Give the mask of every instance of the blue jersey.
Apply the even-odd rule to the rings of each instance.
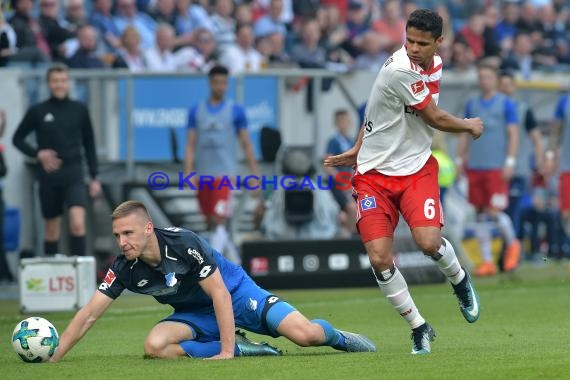
[[[213,304],[211,299],[202,289],[199,282],[212,275],[218,268],[229,293],[235,292],[244,279],[248,277],[242,268],[226,260],[220,253],[216,251],[203,239],[191,231],[181,228],[173,227],[164,229],[155,228],[154,232],[157,236],[160,250],[161,261],[157,267],[153,267],[140,260],[128,261],[123,254],[116,258],[99,287],[99,291],[108,296],[115,299],[126,289],[136,293],[150,295],[154,297],[158,302],[170,305],[177,311],[213,310]]]

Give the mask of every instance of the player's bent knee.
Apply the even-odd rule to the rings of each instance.
[[[426,240],[419,242],[418,241],[418,245],[424,254],[431,256],[435,255],[438,251],[438,250],[441,245],[441,240],[430,239],[426,239]]]
[[[393,259],[392,255],[388,254],[370,254],[369,257],[370,262],[372,267],[376,270],[380,270],[380,271],[388,269],[393,265]]]
[[[163,357],[163,353],[166,346],[164,340],[157,337],[148,337],[144,344],[144,351],[146,356],[154,358],[159,358]]]

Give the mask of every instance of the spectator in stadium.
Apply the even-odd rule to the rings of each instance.
[[[176,0],[176,10],[177,14],[176,19],[176,28],[177,36],[176,46],[184,46],[191,45],[195,43],[196,34],[199,29],[207,29],[213,32],[214,28],[209,16],[205,9],[200,4],[192,4],[190,0]]]
[[[87,13],[85,7],[84,0],[65,0],[65,17],[64,15],[65,20],[68,24],[68,28],[69,28],[73,31],[77,32],[80,27],[88,22]]]
[[[4,147],[2,143],[0,143],[0,284],[7,283],[13,283],[15,279],[11,272],[7,261],[4,240],[4,229],[5,207],[3,195],[3,177],[5,177],[7,173],[7,169],[4,157]],[[0,141],[4,134],[6,126],[6,114],[5,110],[0,108]]]
[[[123,254],[116,258],[103,281],[89,303],[78,311],[61,336],[60,343],[50,362],[59,362],[126,288],[140,294],[152,295],[157,301],[171,305],[174,309],[173,313],[156,324],[149,333],[144,344],[145,356],[153,358],[169,358],[186,357],[197,358],[230,359],[236,356],[271,356],[282,355],[279,350],[267,344],[255,343],[246,338],[245,334],[234,331],[236,327],[272,337],[283,336],[299,346],[327,346],[346,352],[376,352],[375,344],[363,335],[337,330],[328,321],[320,319],[309,320],[291,305],[277,296],[259,287],[245,272],[242,268],[228,261],[214,248],[192,231],[177,227],[155,228],[144,204],[137,201],[128,201],[119,205],[112,213],[112,229],[117,243]]]
[[[484,62],[478,65],[478,78],[480,93],[466,101],[465,118],[477,116],[485,123],[485,133],[480,139],[470,142],[466,136],[460,136],[458,144],[458,166],[466,171],[469,187],[468,201],[477,209],[478,221],[476,231],[483,257],[483,263],[474,273],[478,276],[490,276],[497,274],[497,268],[492,258],[491,249],[491,228],[495,222],[506,242],[506,247],[503,266],[505,271],[513,271],[518,265],[522,246],[516,235],[511,218],[504,211],[508,205],[508,184],[514,173],[518,148],[519,136],[518,117],[515,101],[498,91],[498,72],[495,66]]]
[[[175,32],[173,27],[169,24],[164,23],[158,26],[156,32],[156,44],[151,48],[144,51],[144,59],[146,64],[147,70],[161,72],[175,72],[178,68],[178,61],[176,55],[173,51],[175,40]]]
[[[520,5],[518,0],[507,0],[502,3],[501,13],[502,17],[495,29],[495,37],[500,46],[503,53],[505,53],[509,51],[513,45],[513,42],[518,32],[517,27],[520,17]]]
[[[530,1],[525,1],[521,7],[520,17],[516,24],[517,31],[522,32],[528,33],[532,35],[535,33],[541,33],[543,28],[540,21],[538,17],[538,10],[536,6]]]
[[[513,48],[503,60],[500,66],[502,70],[520,73],[523,79],[528,80],[531,78],[532,71],[534,67],[533,48],[531,37],[528,33],[520,32],[514,38],[514,44]]]
[[[146,63],[141,49],[140,40],[140,35],[134,26],[128,26],[123,32],[121,36],[121,43],[122,47],[118,52],[112,65],[115,68],[127,68],[132,72],[141,72],[146,70]]]
[[[292,59],[290,55],[286,52],[285,45],[285,37],[280,33],[274,32],[262,38],[268,41],[269,50],[269,54],[266,60],[269,67],[297,67],[297,65]]]
[[[16,35],[16,42],[17,52],[10,58],[15,61],[42,62],[51,60],[51,53],[48,42],[43,34],[37,19],[33,15],[33,0],[11,0],[11,6],[14,11],[14,15],[8,20]]]
[[[379,288],[412,329],[412,355],[430,354],[435,331],[423,318],[410,295],[406,281],[394,262],[393,243],[395,231],[401,212],[410,227],[413,239],[423,253],[431,258],[450,282],[459,303],[460,312],[469,323],[477,322],[480,312],[479,299],[468,274],[460,265],[451,242],[442,237],[443,214],[439,197],[438,168],[436,159],[431,155],[432,128],[448,132],[467,133],[477,140],[483,132],[483,124],[479,118],[465,119],[457,118],[436,106],[439,96],[439,84],[442,73],[442,62],[436,52],[442,40],[443,19],[435,12],[427,9],[418,9],[411,14],[406,25],[406,44],[390,57],[379,73],[373,85],[365,112],[365,120],[354,146],[340,155],[328,157],[325,161],[326,166],[350,166],[356,164],[356,172],[352,179],[355,199],[358,205],[358,229],[367,252]]]
[[[40,8],[39,23],[42,29],[43,36],[45,36],[50,48],[51,55],[53,60],[64,61],[66,57],[71,56],[72,55],[67,55],[67,50],[71,49],[76,50],[76,47],[70,46],[68,41],[72,42],[74,46],[77,45],[75,29],[76,28],[69,28],[67,22],[60,20],[60,15],[59,0],[40,0]]]
[[[293,0],[282,0],[281,13],[279,19],[282,22],[286,24],[291,24],[295,17],[293,10]],[[271,5],[272,0],[256,0],[262,8],[262,13],[267,14],[272,12],[271,8],[272,4]]]
[[[405,38],[405,26],[406,22],[402,15],[402,8],[400,0],[386,0],[383,4],[382,14],[381,18],[375,21],[372,25],[372,29],[385,38],[383,49],[390,53],[390,54],[399,49],[400,49],[404,42]],[[365,41],[362,45],[366,46]]]
[[[95,53],[98,45],[98,37],[96,29],[93,26],[86,24],[79,27],[77,34],[79,43],[78,48],[74,55],[70,57],[67,61],[68,66],[71,68],[94,69],[100,69],[106,67],[100,57]]]
[[[236,74],[244,72],[255,72],[261,70],[266,64],[261,54],[254,48],[254,38],[252,25],[244,24],[237,27],[236,36],[236,45],[230,46],[221,53],[220,63],[228,68],[232,74]]]
[[[83,163],[86,158],[91,179],[89,183],[89,196],[96,197],[101,189],[101,183],[97,180],[98,168],[93,131],[88,110],[84,105],[69,98],[69,76],[67,67],[61,64],[54,64],[47,70],[47,80],[51,95],[49,99],[28,109],[13,137],[13,144],[24,154],[39,161],[38,174],[40,205],[45,224],[44,233],[44,254],[53,255],[59,252],[58,243],[60,239],[60,219],[65,206],[68,210],[70,235],[69,254],[82,256],[86,254],[86,214],[85,210],[88,199],[84,181]],[[36,138],[36,144],[32,145],[26,139],[32,132]]]
[[[567,38],[569,28],[568,28],[570,21],[570,10],[566,9],[562,11],[557,12],[553,5],[545,5],[539,9],[539,15],[541,26],[541,32],[545,45],[549,47],[556,46],[557,42]]]
[[[346,24],[348,31],[348,37],[342,47],[352,56],[355,57],[361,52],[362,44],[362,35],[371,29],[370,10],[364,3],[362,0],[350,0],[348,7],[347,21]]]
[[[323,47],[329,52],[336,49],[340,49],[342,45],[348,37],[348,30],[344,21],[338,8],[334,6],[319,6],[316,16],[321,29],[322,39],[321,39]]]
[[[496,36],[496,27],[499,21],[500,13],[498,9],[495,5],[485,6],[484,14],[485,16],[485,27],[483,32],[484,44],[484,57],[497,57],[494,59],[499,59],[503,55],[501,51],[501,47],[497,41]]]
[[[236,27],[240,25],[249,24],[253,24],[254,21],[252,8],[251,3],[245,2],[237,4],[234,15],[236,22]]]
[[[374,72],[378,72],[380,68],[385,62],[389,58],[389,54],[384,49],[384,44],[377,36],[377,32],[369,31],[364,34],[362,38],[363,43],[362,46],[362,53],[357,56],[351,66],[352,69],[366,70]]]
[[[113,16],[111,12],[112,6],[112,0],[93,0],[93,8],[88,23],[96,28],[104,43],[107,53],[116,53],[121,46],[121,42],[120,38],[121,34],[113,20]]]
[[[17,48],[16,34],[12,27],[4,18],[4,14],[2,9],[0,7],[0,67],[6,66],[9,61],[10,57],[16,52]]]
[[[232,212],[231,205],[231,192],[227,186],[218,187],[225,176],[235,184],[238,169],[236,160],[238,140],[241,144],[249,170],[249,175],[260,176],[257,163],[249,137],[247,121],[244,108],[227,97],[226,93],[228,85],[229,70],[223,66],[214,66],[208,73],[209,86],[210,92],[209,97],[191,108],[188,120],[188,130],[184,166],[184,174],[197,173],[193,178],[204,175],[210,175],[216,178],[212,188],[198,186],[198,198],[201,210],[206,219],[209,230],[212,234],[210,240],[213,247],[226,255],[234,262],[238,263],[242,260],[226,229],[226,224]]]
[[[327,61],[327,53],[323,47],[319,44],[321,36],[321,33],[319,25],[316,19],[311,19],[304,22],[301,32],[301,42],[294,45],[291,50],[291,56],[301,67],[314,68],[324,68]]]
[[[522,231],[521,218],[524,205],[523,204],[524,198],[528,197],[531,191],[532,169],[533,163],[539,173],[544,173],[544,166],[543,162],[544,152],[541,133],[537,125],[533,110],[530,107],[523,99],[517,99],[517,89],[514,76],[508,72],[502,72],[499,81],[499,91],[511,98],[515,101],[518,120],[519,133],[518,152],[512,178],[509,185],[509,203],[506,213],[510,216],[519,240],[522,236]]]
[[[254,33],[256,38],[263,37],[269,34],[276,32],[282,34],[284,38],[287,33],[287,28],[285,23],[281,19],[283,8],[283,0],[270,0],[269,6],[268,13],[257,20],[254,24]]]
[[[178,69],[183,70],[197,71],[206,73],[216,64],[217,56],[217,50],[216,41],[212,33],[206,29],[199,29],[196,33],[195,43],[193,47],[188,46],[175,51],[176,59]]]
[[[140,36],[141,46],[142,49],[147,49],[155,45],[155,35],[157,24],[148,14],[138,11],[135,4],[135,0],[117,0],[117,12],[113,20],[120,34],[130,25],[135,27]]]
[[[215,3],[214,13],[210,16],[213,27],[213,32],[219,47],[223,49],[227,46],[234,44],[236,39],[235,31],[236,29],[236,21],[233,16],[234,6],[233,0],[216,0]]]
[[[154,19],[157,25],[164,24],[168,24],[175,28],[176,26],[176,5],[175,0],[156,0],[154,7],[154,9],[149,12],[150,16]]]
[[[546,174],[550,176],[554,175],[558,169],[560,173],[559,185],[560,203],[560,210],[562,214],[562,221],[566,236],[570,237],[570,131],[570,93],[567,92],[561,95],[556,106],[554,116],[553,127],[545,157],[546,157]]]
[[[470,15],[467,24],[460,30],[458,34],[468,45],[476,61],[477,60],[483,57],[485,52],[484,49],[484,45],[485,41],[483,35],[485,28],[485,18],[483,12],[477,12]]]
[[[350,149],[354,144],[354,138],[353,123],[347,109],[337,109],[334,114],[334,124],[336,131],[335,135],[329,139],[327,145],[325,153],[325,158],[332,155],[338,155]],[[357,212],[357,208],[352,196],[352,188],[342,190],[337,187],[343,184],[334,180],[331,188],[331,192],[341,211],[340,218],[343,229],[341,235],[350,236],[356,232]],[[333,178],[337,178],[337,175],[343,175],[345,179],[351,178],[354,170],[349,166],[340,166],[338,167],[325,167],[325,172]]]

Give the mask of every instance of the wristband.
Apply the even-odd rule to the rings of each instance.
[[[505,165],[508,167],[514,167],[516,163],[515,157],[511,156],[509,156],[506,158]]]
[[[555,156],[554,152],[551,150],[547,150],[545,153],[545,155],[546,159],[551,160],[553,160]]]

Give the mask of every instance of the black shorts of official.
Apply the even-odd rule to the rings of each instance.
[[[45,180],[39,180],[39,194],[42,216],[46,219],[50,219],[63,215],[64,207],[69,208],[73,206],[80,206],[85,208],[87,205],[87,189],[85,184],[82,179],[71,182],[57,182]]]

